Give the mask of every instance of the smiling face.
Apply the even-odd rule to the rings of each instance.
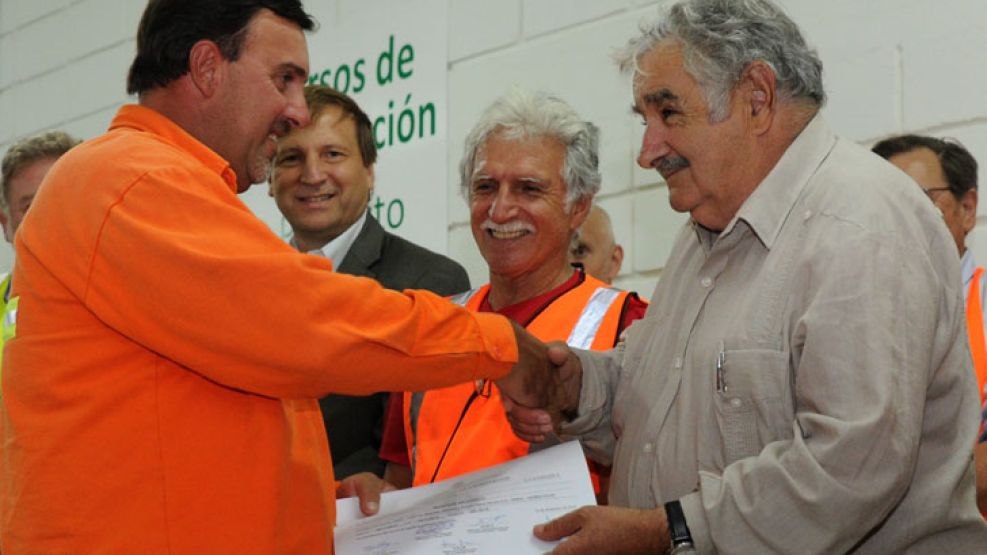
[[[271,161],[276,151],[276,138],[285,135],[294,126],[302,126],[308,123],[308,113],[303,94],[308,68],[307,47],[303,32],[297,25],[263,9],[250,21],[239,60],[223,62],[225,79],[216,98],[217,122],[225,132],[213,149],[229,162],[237,177],[239,191],[244,191],[252,184],[267,181]]]
[[[517,139],[507,139],[495,133],[481,146],[478,154],[479,162],[468,188],[472,232],[480,251],[490,268],[491,276],[509,280],[532,279],[537,282],[554,282],[559,275],[566,276],[571,272],[567,262],[568,246],[573,233],[587,216],[589,199],[579,199],[570,207],[566,206],[567,187],[562,178],[565,148],[557,139],[544,137]]]
[[[695,221],[710,229],[722,230],[733,216],[756,185],[747,173],[753,154],[754,143],[747,131],[745,113],[738,94],[731,94],[728,116],[722,122],[710,123],[708,109],[698,83],[684,68],[682,49],[679,43],[667,38],[639,59],[640,70],[634,81],[635,111],[642,117],[645,128],[638,163],[642,168],[655,168],[668,184],[670,205],[677,211],[690,213]]]
[[[294,130],[279,141],[271,189],[271,193],[281,211],[292,227],[299,247],[305,251],[321,247],[348,229],[365,212],[374,181],[373,166],[365,166],[359,147],[355,120],[336,105],[331,105],[324,108],[308,126]]]

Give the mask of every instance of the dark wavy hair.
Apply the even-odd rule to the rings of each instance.
[[[216,43],[227,60],[238,60],[249,22],[260,10],[266,9],[287,20],[296,23],[303,31],[311,31],[316,23],[304,10],[299,0],[150,0],[140,21],[137,37],[137,52],[127,77],[127,94],[141,93],[168,84],[189,72],[189,54],[193,45],[200,40],[210,40]]]
[[[337,106],[349,117],[353,119],[356,125],[357,139],[364,166],[368,168],[375,163],[377,156],[377,149],[373,133],[371,121],[367,115],[351,97],[330,87],[322,85],[307,85],[303,93],[313,121],[329,106]]]
[[[956,198],[960,198],[970,190],[978,188],[978,165],[975,159],[963,145],[952,139],[944,139],[920,135],[906,134],[885,139],[872,146],[872,151],[883,158],[888,159],[895,155],[912,151],[921,148],[926,148],[932,151],[937,157],[951,192]]]

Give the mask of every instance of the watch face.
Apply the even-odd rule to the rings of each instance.
[[[683,542],[673,547],[669,552],[672,555],[692,554],[696,553],[694,546],[691,542]]]

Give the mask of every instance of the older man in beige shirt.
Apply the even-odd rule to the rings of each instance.
[[[647,316],[629,329],[625,348],[604,354],[579,353],[570,359],[566,413],[578,415],[561,426],[564,433],[579,436],[592,455],[614,465],[609,507],[584,508],[534,529],[543,540],[572,536],[553,553],[659,553],[666,549],[710,553],[987,553],[987,525],[975,510],[972,447],[978,421],[978,397],[965,344],[959,267],[949,248],[951,239],[933,207],[905,176],[857,145],[834,137],[818,112],[824,101],[820,61],[804,41],[796,25],[768,0],[687,0],[674,5],[664,19],[629,44],[624,66],[634,69],[635,108],[646,124],[639,164],[657,170],[668,183],[671,206],[692,216],[677,238]],[[546,414],[512,408],[518,434],[533,441],[549,428]]]

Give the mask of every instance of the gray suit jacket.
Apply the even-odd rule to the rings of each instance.
[[[355,242],[336,270],[342,273],[373,278],[386,288],[400,291],[406,289],[424,289],[445,296],[468,290],[470,286],[467,274],[459,264],[444,256],[428,250],[386,231],[374,217],[369,215]],[[370,471],[382,476],[385,463],[378,457],[388,393],[379,393],[371,396],[360,397],[332,394],[320,400],[337,480],[361,471]]]

